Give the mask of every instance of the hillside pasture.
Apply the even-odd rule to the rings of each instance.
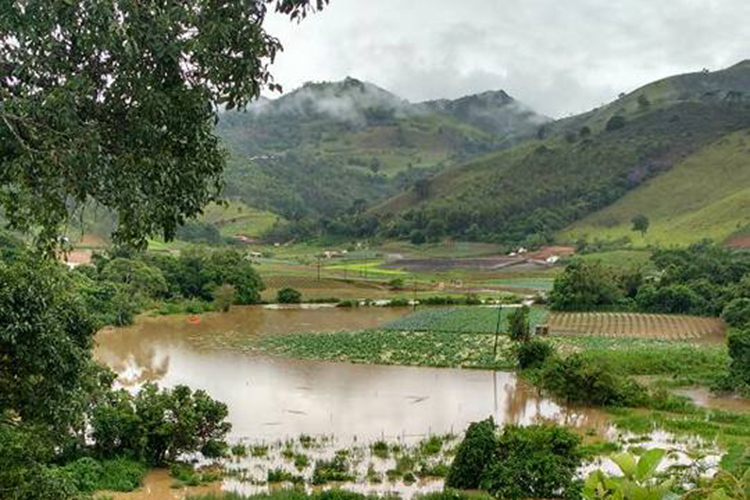
[[[550,335],[589,335],[613,337],[634,337],[689,341],[704,341],[709,342],[723,341],[726,328],[725,322],[717,318],[677,315],[632,313],[589,312],[551,313],[547,321]]]

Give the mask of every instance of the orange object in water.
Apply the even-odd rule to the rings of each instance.
[[[189,322],[192,324],[199,324],[201,320],[200,316],[195,315],[197,316],[192,316],[189,318]]]

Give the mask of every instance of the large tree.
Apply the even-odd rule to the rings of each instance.
[[[278,90],[268,69],[282,45],[264,30],[263,23],[271,7],[298,20],[311,10],[322,8],[329,0],[0,0],[0,207],[13,228],[36,231],[37,241],[46,250],[53,249],[72,211],[92,201],[113,210],[119,217],[114,239],[143,247],[147,237],[159,233],[171,239],[180,223],[197,213],[219,193],[224,156],[213,130],[220,107],[240,108],[256,97],[265,86]]]

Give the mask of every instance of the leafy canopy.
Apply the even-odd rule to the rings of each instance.
[[[264,85],[278,90],[268,69],[282,45],[262,28],[270,5],[297,20],[310,10],[323,7],[327,0],[31,0],[0,0],[0,204],[12,227],[25,230],[38,229],[37,240],[46,251],[52,250],[71,211],[92,200],[119,214],[114,239],[144,247],[147,236],[162,232],[167,239],[173,237],[179,224],[199,213],[204,205],[217,197],[225,159],[213,130],[219,107],[242,107],[259,94]]]

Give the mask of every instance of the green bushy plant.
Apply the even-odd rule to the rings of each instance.
[[[302,294],[297,290],[293,288],[287,287],[280,289],[277,293],[277,302],[281,304],[297,304],[302,302]]]
[[[554,347],[547,342],[538,339],[534,339],[527,342],[522,342],[516,345],[514,352],[520,369],[529,369],[541,367],[550,357],[554,355]]]
[[[656,472],[666,453],[663,449],[652,449],[647,451],[638,459],[630,453],[620,453],[610,457],[620,470],[623,476],[611,476],[599,470],[592,472],[586,479],[582,492],[584,500],[661,500],[667,498],[671,494],[674,483],[673,479],[662,480],[657,477]]]
[[[584,357],[578,354],[574,354],[565,358],[552,358],[546,363],[541,371],[539,381],[542,388],[555,396],[570,402],[607,406],[639,406],[648,402],[648,394],[645,388],[631,379],[614,373],[602,363]]]
[[[446,487],[460,489],[475,489],[479,487],[483,475],[493,458],[497,445],[497,426],[491,416],[487,420],[471,423],[466,432],[464,439],[459,446],[445,481]]]
[[[750,324],[750,298],[743,297],[734,299],[726,305],[722,313],[722,317],[731,327],[743,327]]]
[[[730,331],[728,338],[728,347],[730,358],[730,376],[735,384],[750,386],[750,328],[746,329],[741,329]]]
[[[508,315],[508,332],[511,339],[515,341],[525,341],[529,339],[530,335],[529,308],[526,306],[515,309]]]
[[[583,460],[578,449],[581,442],[577,434],[561,426],[541,424],[526,427],[507,425],[499,437],[494,458],[482,478],[481,487],[494,497],[510,500],[517,500],[529,498],[580,498],[580,485],[576,478],[576,473]]]

